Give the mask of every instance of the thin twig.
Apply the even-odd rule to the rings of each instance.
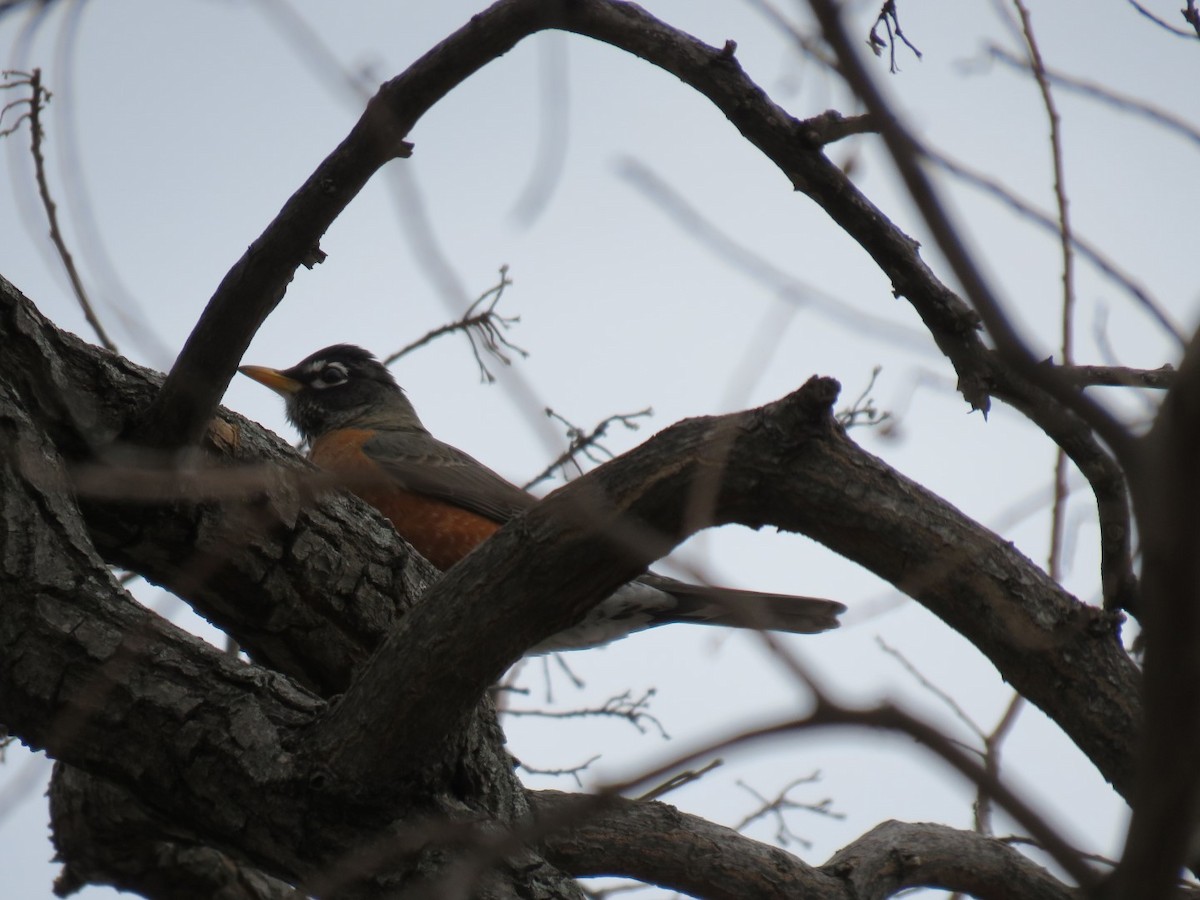
[[[858,55],[854,44],[841,19],[842,5],[830,0],[810,0],[810,5],[828,42],[838,55],[843,76],[869,112],[879,117],[880,133],[910,195],[939,248],[993,340],[997,354],[1014,374],[1026,378],[1070,413],[1082,420],[1105,442],[1118,461],[1128,464],[1136,459],[1140,450],[1135,438],[1111,411],[1071,391],[1067,386],[1038,371],[1038,360],[1017,330],[954,222],[921,162],[923,149],[893,110]]]
[[[896,38],[900,39],[920,61],[922,54],[905,36],[900,26],[895,0],[885,0],[870,31],[867,44],[876,56],[880,56],[885,46],[889,52],[889,69],[892,74],[898,73],[899,69],[896,60]],[[882,24],[887,33],[887,40],[879,36],[878,29]]]
[[[1076,300],[1074,286],[1074,261],[1062,149],[1061,120],[1053,99],[1043,60],[1034,34],[1030,15],[1022,0],[1012,0],[1019,18],[1028,55],[1029,67],[1038,86],[1048,118],[1062,261],[1061,352],[1062,364],[1068,366],[1074,363],[1073,338],[1073,319]],[[1067,456],[1062,447],[1057,447],[1055,456],[1054,481],[1048,574],[1057,581],[1061,581],[1062,551],[1069,488],[1067,482]]]
[[[848,429],[860,426],[877,426],[882,425],[892,419],[892,414],[888,411],[879,409],[870,395],[883,368],[877,365],[873,369],[868,383],[861,393],[851,405],[835,413],[835,419],[843,428]]]
[[[1142,99],[1118,92],[1107,86],[1069,75],[1057,70],[1044,69],[1044,75],[1054,85],[1100,101],[1113,108],[1140,116],[1161,126],[1196,144],[1200,144],[1200,129],[1174,113],[1156,106]],[[999,46],[993,45],[988,48],[989,55],[994,59],[1019,70],[1030,71],[1030,62],[1018,58]]]
[[[787,846],[789,842],[795,842],[808,849],[813,844],[790,829],[784,811],[799,810],[836,819],[844,819],[845,815],[832,809],[832,800],[826,799],[816,803],[803,803],[790,799],[787,794],[800,785],[811,784],[819,780],[819,773],[815,772],[812,775],[797,779],[787,785],[772,799],[768,799],[740,779],[736,783],[759,801],[761,806],[744,817],[733,829],[741,832],[750,824],[768,815],[773,816],[776,822],[776,841],[782,846]]]
[[[593,449],[601,451],[605,458],[611,458],[615,455],[599,442],[605,435],[610,425],[618,422],[631,431],[637,431],[640,425],[634,420],[653,416],[652,408],[648,408],[629,414],[615,414],[608,417],[595,426],[590,433],[585,434],[582,429],[573,424],[550,408],[545,408],[545,414],[549,417],[556,419],[565,426],[569,443],[569,447],[540,472],[522,486],[527,490],[552,476],[555,471],[564,469],[569,464],[573,464],[580,475],[584,471],[577,461],[580,454],[584,455],[592,462],[597,464],[605,460],[592,454]]]
[[[1094,246],[1077,235],[1072,235],[1074,249],[1102,273],[1132,296],[1177,343],[1182,348],[1188,338],[1145,289]],[[925,148],[925,156],[936,164],[969,184],[989,193],[1020,214],[1050,231],[1059,232],[1055,218],[1038,209],[990,176],[972,169],[936,151]]]
[[[530,774],[554,777],[570,776],[580,788],[584,786],[580,774],[601,758],[601,754],[596,754],[581,764],[569,767],[554,769],[544,769],[530,766],[524,762],[519,760],[517,762],[518,767]]]
[[[1150,370],[1118,366],[1084,365],[1064,367],[1060,370],[1064,378],[1082,387],[1095,386],[1108,386],[1131,387],[1165,390],[1173,386],[1178,379],[1178,371],[1169,363],[1158,368]]]
[[[675,189],[668,180],[634,157],[623,157],[618,164],[618,174],[641,192],[709,253],[771,290],[780,299],[797,308],[812,310],[829,321],[858,335],[865,335],[918,354],[931,354],[928,332],[901,325],[885,317],[873,315],[858,308],[847,298],[834,295],[780,268],[754,248],[740,243],[711,218],[705,217],[686,192]],[[810,124],[823,118],[818,116],[801,124],[801,131],[806,134],[811,131]]]
[[[1000,751],[1004,741],[1014,726],[1018,716],[1024,705],[1024,697],[1015,692],[993,731],[984,737],[984,767],[992,780],[999,780],[1001,776],[1000,763]],[[984,783],[978,783],[974,807],[976,832],[989,835],[993,833],[991,824],[992,798]]]
[[[41,69],[35,68],[32,73],[5,71],[3,88],[29,86],[31,94],[27,100],[12,101],[0,110],[0,119],[9,109],[27,106],[27,111],[19,116],[14,124],[0,133],[0,137],[10,136],[24,120],[30,123],[31,149],[39,195],[48,221],[50,238],[57,252],[85,318],[104,347],[114,353],[118,349],[104,330],[87,295],[73,258],[67,246],[59,224],[56,205],[52,198],[48,181],[42,145],[44,133],[41,122],[41,111],[51,98],[51,93],[42,86]]]
[[[1176,27],[1156,15],[1135,0],[1128,0],[1130,5],[1143,16],[1169,32],[1178,36],[1193,40],[1197,39],[1199,29],[1193,24],[1194,31],[1190,31]],[[1188,9],[1182,10],[1185,20],[1191,21],[1188,17],[1189,10],[1195,11],[1194,0],[1188,0]]]
[[[739,733],[727,739],[706,743],[704,747],[683,754],[665,764],[625,782],[610,785],[598,792],[597,803],[607,796],[630,793],[644,783],[656,781],[703,756],[811,730],[852,727],[896,732],[908,735],[974,783],[991,782],[989,789],[1008,813],[1037,840],[1043,841],[1047,853],[1082,886],[1089,888],[1097,882],[1096,873],[1089,868],[1076,850],[1031,807],[1001,781],[994,781],[981,765],[970,758],[935,728],[888,703],[867,709],[853,709],[839,704],[818,689],[814,689],[815,707],[809,716]],[[793,655],[782,649],[780,659],[789,666],[798,662]]]
[[[631,691],[626,691],[607,700],[599,707],[587,707],[569,710],[523,709],[506,708],[502,711],[505,716],[556,719],[599,718],[615,718],[627,721],[643,734],[649,730],[642,723],[651,723],[664,739],[670,738],[661,721],[648,711],[649,702],[656,692],[652,687],[635,700],[631,698]]]
[[[712,771],[724,764],[724,760],[718,756],[699,769],[683,771],[675,774],[668,778],[660,784],[650,789],[635,799],[642,801],[653,801],[688,784],[699,780]]]
[[[496,381],[484,362],[483,353],[490,354],[505,365],[511,365],[511,360],[505,351],[512,351],[523,357],[528,357],[528,352],[508,340],[503,332],[521,320],[519,316],[505,317],[496,312],[496,308],[503,296],[504,290],[513,283],[508,277],[508,266],[502,266],[499,271],[500,277],[498,283],[481,294],[468,308],[460,319],[434,329],[384,359],[384,364],[389,365],[409,353],[445,335],[460,332],[466,335],[481,373],[481,380],[490,383]]]
[[[897,649],[886,643],[883,638],[877,636],[876,641],[881,650],[896,659],[899,664],[917,681],[919,685],[943,702],[957,718],[972,732],[982,740],[986,740],[986,736],[982,729],[958,703],[955,699],[942,689],[933,683],[921,672]]]

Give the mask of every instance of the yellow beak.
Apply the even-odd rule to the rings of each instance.
[[[301,382],[289,377],[279,370],[260,366],[246,365],[238,368],[241,373],[262,384],[279,394],[285,397],[295,394],[304,386]]]

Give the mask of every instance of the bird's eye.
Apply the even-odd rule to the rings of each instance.
[[[342,384],[349,380],[346,368],[340,363],[327,363],[318,372],[312,382],[313,386],[319,388],[326,388]]]

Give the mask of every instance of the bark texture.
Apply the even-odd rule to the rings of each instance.
[[[1102,528],[1107,605],[1137,610],[1126,480],[1113,457],[1063,393],[1009,365],[982,341],[977,314],[932,274],[914,244],[823,155],[822,143],[863,127],[828,115],[803,122],[776,105],[741,71],[733,47],[711,48],[629,4],[591,0],[502,0],[382,87],[348,137],[312,175],[222,282],[167,380],[56,330],[6,281],[0,291],[0,722],[60,761],[52,795],[65,892],[84,882],[105,882],[152,896],[288,897],[292,890],[337,897],[456,895],[537,898],[580,896],[571,875],[623,874],[705,896],[878,897],[926,884],[997,898],[1070,896],[1067,888],[1001,843],[937,826],[884,823],[818,868],[660,804],[534,795],[517,783],[486,690],[525,650],[580,619],[598,600],[700,528],[732,522],[804,533],[893,583],[974,643],[1012,685],[1054,719],[1123,796],[1132,797],[1142,713],[1139,674],[1118,642],[1116,617],[1079,603],[1009,544],[852,443],[831,417],[838,384],[820,377],[762,409],[682,422],[553,495],[441,579],[361,502],[338,493],[284,443],[215,404],[255,331],[281,298],[298,266],[318,259],[321,234],[381,165],[412,150],[403,140],[422,115],[453,87],[535,31],[556,27],[604,41],[666,70],[709,99],[743,136],[858,243],[917,312],[958,375],[963,398],[982,411],[998,396],[1022,411],[1073,458],[1096,492]],[[253,662],[241,663],[174,628],[133,601],[109,573],[117,564],[171,589],[244,646]],[[1192,797],[1176,805],[1165,788],[1144,804],[1163,821],[1184,818]],[[1165,692],[1156,747],[1170,747],[1172,696]],[[1197,617],[1186,615],[1173,657],[1188,653]],[[1163,765],[1186,766],[1192,732]],[[1187,565],[1161,583],[1196,583]],[[1171,521],[1190,522],[1194,490]],[[1190,405],[1177,428],[1192,448]]]
[[[222,410],[200,457],[169,462],[134,454],[118,440],[158,381],[149,373],[57,331],[5,282],[0,334],[15,364],[3,378],[5,594],[0,715],[14,732],[67,764],[55,786],[56,810],[101,809],[89,796],[124,796],[136,827],[114,828],[85,815],[92,837],[75,846],[64,830],[65,886],[90,878],[161,896],[162,873],[176,866],[213,885],[226,865],[232,890],[272,896],[291,883],[320,894],[386,896],[402,886],[465,881],[484,896],[569,896],[572,883],[536,856],[526,802],[484,697],[488,684],[524,650],[580,616],[608,591],[702,525],[732,521],[802,530],[884,574],[971,635],[1013,681],[1032,660],[1043,659],[1057,691],[1045,701],[1066,727],[1082,734],[1111,735],[1112,717],[1136,715],[1131,670],[1111,632],[1006,544],[856,447],[831,420],[836,383],[818,378],[778,404],[730,416],[681,422],[633,452],[552,496],[415,600],[427,571],[386,525],[348,497],[323,497],[306,464],[253,425]],[[257,663],[241,664],[158,619],[128,598],[108,573],[108,560],[157,576],[223,625],[250,650]],[[627,846],[607,840],[571,857],[573,873],[643,871]],[[654,847],[662,822],[628,825],[640,846]],[[1088,699],[1099,683],[1113,692],[1102,716]],[[706,516],[684,515],[696,493],[711,498]],[[110,852],[122,833],[140,852]],[[583,825],[568,821],[558,833],[568,837]],[[346,690],[332,707],[322,698]]]

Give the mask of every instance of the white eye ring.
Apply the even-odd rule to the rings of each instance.
[[[348,372],[345,366],[337,361],[323,364],[312,383],[316,388],[325,388],[342,384],[349,380]]]

